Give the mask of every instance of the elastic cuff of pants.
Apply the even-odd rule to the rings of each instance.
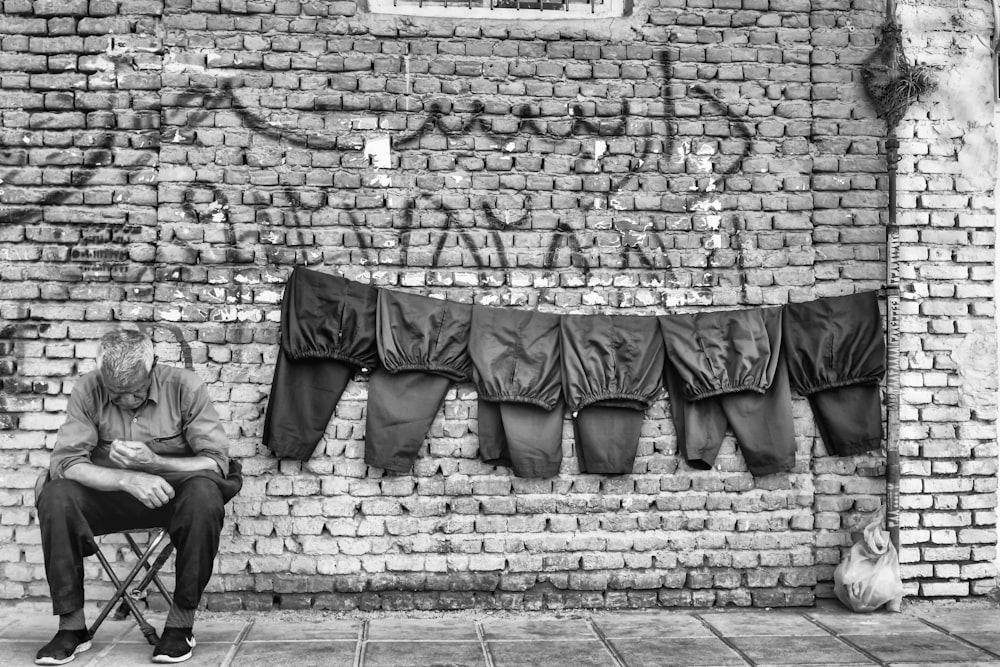
[[[264,444],[279,458],[286,458],[304,461],[309,459],[315,451],[319,442],[313,444],[301,442],[287,442],[280,441],[272,437]]]
[[[558,475],[560,470],[560,466],[556,466],[552,468],[535,468],[521,469],[508,465],[513,471],[515,476],[523,478],[546,478]]]
[[[506,467],[512,467],[510,457],[506,456],[498,456],[494,457],[481,457],[481,461],[486,465]]]
[[[710,470],[713,468],[715,459],[709,460],[703,457],[686,458],[687,464],[692,468],[699,470]]]
[[[837,456],[848,456],[861,454],[875,450],[880,449],[882,441],[881,437],[847,443],[837,443],[835,446],[827,445],[828,453]]]
[[[634,470],[634,461],[631,461],[627,469],[622,466],[598,465],[592,465],[588,464],[585,471],[581,470],[582,473],[589,474],[621,475],[628,474],[632,474]]]
[[[85,630],[87,627],[85,615],[83,608],[64,614],[59,615],[59,630],[69,630],[74,631]]]
[[[193,626],[194,618],[197,610],[194,608],[182,607],[176,604],[170,608],[165,624],[168,627],[189,628]]]
[[[406,474],[411,472],[413,467],[413,462],[408,465],[391,462],[382,462],[366,456],[364,460],[367,465],[398,473]]]
[[[53,600],[53,615],[60,616],[67,614],[73,613],[84,608],[84,604],[82,600],[78,603],[68,603],[56,604]]]
[[[747,466],[754,478],[782,472],[786,472],[793,469],[795,464],[794,456],[793,458],[780,462],[764,466]]]

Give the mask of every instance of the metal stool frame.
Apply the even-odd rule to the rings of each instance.
[[[123,620],[131,613],[148,643],[155,645],[159,639],[157,632],[145,618],[138,606],[137,601],[145,599],[148,587],[152,582],[171,607],[174,601],[157,574],[174,550],[165,528],[122,530],[118,534],[123,534],[133,553],[140,558],[124,578],[119,579],[112,565],[99,547],[95,553],[109,579],[117,587],[114,595],[104,605],[97,618],[88,630],[92,638],[117,603],[118,607],[114,615],[115,620]],[[145,550],[140,547],[132,535],[137,532],[148,532],[152,537]],[[145,568],[145,574],[134,589],[128,590],[134,580]],[[157,549],[163,545],[157,555]]]

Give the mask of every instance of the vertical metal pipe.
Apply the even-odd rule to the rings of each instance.
[[[899,551],[899,487],[900,471],[899,448],[899,398],[900,392],[899,371],[899,258],[900,242],[897,221],[896,182],[896,166],[898,162],[898,139],[895,133],[895,127],[888,127],[887,131],[886,152],[889,199],[888,222],[886,232],[886,285],[887,289],[886,322],[887,345],[886,376],[886,525],[892,543]]]

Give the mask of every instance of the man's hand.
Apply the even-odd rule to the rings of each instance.
[[[138,441],[115,440],[111,442],[109,455],[112,462],[123,469],[158,474],[177,472],[191,472],[203,470],[207,470],[224,474],[218,463],[213,459],[203,455],[187,456],[161,456],[151,450],[145,443]]]
[[[149,473],[129,471],[125,473],[121,483],[121,488],[133,496],[147,507],[153,509],[160,507],[168,503],[174,496],[174,488],[161,477]]]
[[[128,470],[147,471],[154,471],[159,467],[160,457],[149,449],[145,443],[137,441],[113,440],[110,447],[110,459],[117,465]]]

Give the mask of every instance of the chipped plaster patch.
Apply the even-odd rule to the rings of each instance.
[[[388,135],[379,135],[366,138],[364,146],[364,156],[370,158],[372,167],[376,169],[387,168],[391,167],[391,158],[390,139]]]
[[[958,162],[961,167],[962,173],[974,186],[989,189],[996,181],[996,171],[993,167],[997,162],[998,150],[993,131],[985,127],[967,127],[964,132],[962,145],[958,153]]]
[[[722,243],[723,238],[721,234],[713,234],[706,239],[704,245],[705,249],[716,249],[724,247]]]
[[[224,204],[214,199],[209,205],[209,209],[211,212],[211,221],[218,223],[223,223],[227,221],[228,217],[228,212],[229,204]]]
[[[713,170],[712,156],[708,155],[696,155],[690,157],[689,161],[691,165],[691,170],[695,172],[707,173]]]
[[[706,198],[706,199],[699,200],[692,203],[689,208],[693,211],[701,211],[705,212],[710,211],[722,211],[722,204],[720,199],[710,199]]]
[[[652,227],[652,223],[648,221],[644,222],[624,218],[615,220],[614,227],[620,232],[622,245],[633,247],[639,247],[645,244],[648,234],[649,229]]]
[[[975,409],[994,408],[997,404],[997,375],[996,338],[981,331],[974,331],[964,337],[952,351],[951,356],[955,362],[961,382],[958,388],[960,399],[966,405]]]
[[[675,162],[683,162],[690,151],[690,140],[685,140],[675,143],[671,152],[670,159]]]
[[[510,209],[504,209],[501,214],[495,210],[491,211],[493,216],[500,220],[500,221],[505,228],[519,226],[527,220],[529,220],[531,215],[530,210],[522,214],[518,214],[514,218]]]
[[[595,139],[593,152],[595,160],[600,160],[604,155],[607,151],[608,145],[606,141],[599,139]]]
[[[263,321],[264,316],[261,310],[254,308],[243,308],[236,306],[227,306],[219,308],[213,309],[210,314],[208,320],[215,322],[259,322]]]
[[[682,293],[672,292],[664,294],[663,305],[669,308],[684,305],[685,301],[684,295]]]
[[[254,294],[254,302],[260,304],[280,304],[282,295],[282,292],[264,290],[266,291],[259,291]]]

